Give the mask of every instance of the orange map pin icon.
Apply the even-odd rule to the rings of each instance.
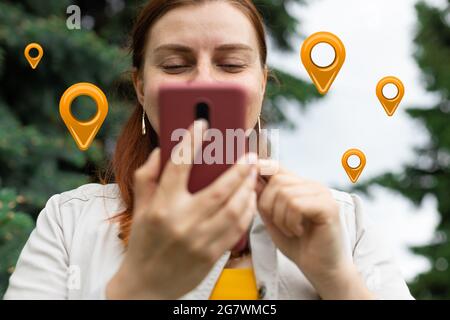
[[[68,88],[61,97],[60,102],[60,114],[69,131],[74,139],[79,149],[84,151],[88,149],[102,125],[108,112],[108,102],[106,97],[102,90],[96,86],[90,83],[77,83]],[[91,97],[95,102],[97,106],[97,112],[90,120],[82,121],[77,120],[71,113],[71,105],[74,99],[83,95]]]
[[[36,68],[43,56],[43,54],[44,52],[42,47],[37,43],[29,43],[24,50],[24,54],[32,69],[36,69]],[[38,55],[36,57],[32,57],[30,56],[30,52],[32,49],[36,49],[38,51]]]
[[[301,48],[301,60],[309,75],[316,87],[319,93],[323,95],[327,93],[338,74],[345,60],[346,54],[345,48],[341,40],[334,34],[327,32],[317,32],[307,38],[304,42]],[[334,50],[335,55],[334,60],[331,64],[325,67],[321,67],[315,64],[311,54],[314,47],[320,43],[325,43],[331,46]]]
[[[376,90],[376,94],[384,109],[388,116],[392,116],[395,112],[399,105],[405,93],[405,89],[403,84],[400,79],[392,76],[388,76],[380,80],[377,85]],[[383,93],[383,88],[388,84],[392,84],[396,86],[397,90],[397,95],[392,98],[387,98]]]
[[[342,157],[342,165],[350,179],[355,184],[361,174],[366,164],[366,158],[363,152],[358,149],[350,149],[346,151]],[[351,156],[355,156],[359,158],[359,165],[356,167],[351,167],[348,162],[348,161]]]

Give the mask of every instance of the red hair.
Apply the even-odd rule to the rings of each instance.
[[[143,107],[137,100],[135,109],[123,128],[117,142],[114,155],[109,173],[113,172],[117,184],[126,210],[116,216],[120,226],[119,237],[127,246],[131,228],[133,205],[133,179],[135,170],[142,166],[154,148],[158,146],[158,137],[146,116],[145,121],[147,131],[146,135],[142,137],[142,113]],[[143,65],[145,54],[145,47],[150,29],[157,20],[170,10],[187,5],[197,5],[217,0],[151,0],[143,7],[135,23],[132,33],[131,45],[132,61],[134,69],[139,72]],[[255,29],[259,46],[260,59],[262,67],[266,69],[267,50],[264,25],[261,16],[251,0],[221,0],[232,4],[243,12],[250,20]]]

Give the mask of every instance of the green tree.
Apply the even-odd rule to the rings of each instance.
[[[33,219],[29,215],[19,211],[16,211],[17,204],[22,202],[24,200],[23,196],[14,194],[16,193],[11,190],[7,189],[0,189],[0,257],[2,257],[0,260],[0,294],[6,290],[7,281],[14,268],[19,253],[34,225]]]
[[[50,196],[86,183],[97,181],[97,170],[104,167],[113,152],[115,139],[123,122],[128,116],[134,97],[129,77],[130,59],[126,47],[128,34],[137,10],[146,1],[87,1],[51,0],[45,1],[23,0],[1,0],[0,5],[0,201],[5,211],[0,206],[0,297],[7,284],[7,279],[13,268],[17,257],[31,229],[32,223]],[[59,98],[68,87],[79,82],[92,82],[105,92],[109,102],[108,116],[91,147],[85,153],[78,150],[59,115]],[[264,106],[265,117],[268,122],[293,126],[278,106],[281,99],[294,101],[301,107],[319,96],[312,85],[287,73],[274,69],[273,71],[281,86],[272,81],[268,84],[268,94]],[[289,6],[295,3],[303,4],[302,0],[279,1],[261,0],[255,2],[265,17],[270,36],[280,50],[289,51],[298,50],[291,45],[293,36],[297,34],[298,20],[289,14]],[[79,30],[70,30],[66,27],[67,7],[73,4],[79,5],[84,19],[93,22],[92,28],[84,27]],[[24,49],[30,42],[37,42],[44,48],[44,55],[37,69],[32,71],[23,54]],[[81,120],[90,118],[97,109],[89,98],[79,97],[72,104],[72,113]],[[12,207],[5,205],[15,202]],[[17,197],[20,201],[14,202]]]
[[[449,17],[450,9],[448,0],[446,7],[442,9],[430,6],[423,2],[419,2],[416,6],[418,18],[418,26],[415,38],[416,49],[415,58],[423,73],[427,90],[436,94],[439,99],[438,103],[432,106],[418,106],[407,110],[408,114],[426,129],[429,135],[427,145],[416,149],[415,161],[407,165],[399,173],[386,173],[358,187],[362,190],[367,192],[370,184],[377,184],[396,191],[412,201],[415,205],[420,205],[425,196],[431,195],[436,198],[441,219],[436,231],[436,236],[433,242],[425,246],[412,248],[413,252],[426,256],[431,263],[432,269],[418,276],[410,285],[411,291],[416,298],[450,298],[450,279],[448,265],[450,261],[450,243],[448,238],[450,234],[450,199],[449,195],[450,185],[450,104],[449,100],[450,88],[450,34]]]

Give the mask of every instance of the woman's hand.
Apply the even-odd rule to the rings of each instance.
[[[191,165],[168,162],[163,171],[159,183],[157,181],[160,164],[159,150],[155,150],[144,165],[135,172],[135,196],[132,227],[129,243],[123,262],[119,270],[109,283],[107,289],[107,297],[114,299],[177,299],[195,288],[206,276],[215,263],[225,251],[231,249],[249,227],[256,210],[256,195],[255,191],[256,173],[256,160],[241,161],[223,174],[208,187],[194,194],[188,193],[187,186]],[[202,120],[189,129],[190,134],[203,135],[206,125]],[[184,139],[175,148],[190,148],[185,144],[195,139]],[[199,150],[193,150],[191,160]]]
[[[362,281],[351,260],[344,255],[343,248],[342,232],[339,215],[339,207],[329,189],[317,183],[299,178],[294,174],[280,167],[277,162],[270,160],[259,160],[259,170],[268,172],[276,170],[276,174],[272,175],[265,186],[259,186],[258,208],[267,229],[277,247],[297,265],[314,286],[322,298],[343,299],[355,298],[359,299],[372,297]]]

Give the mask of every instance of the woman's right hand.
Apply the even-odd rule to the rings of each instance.
[[[136,171],[134,179],[134,200],[133,219],[128,247],[120,268],[107,285],[106,296],[110,299],[177,299],[195,288],[207,275],[216,262],[226,250],[230,250],[248,229],[256,210],[256,154],[250,154],[254,159],[244,158],[224,173],[209,186],[194,194],[190,193],[187,188],[191,164],[176,164],[169,160],[164,168],[159,182],[157,181],[160,168],[160,151],[156,148],[151,154],[145,164]],[[197,121],[189,130],[190,137],[203,135],[206,128],[206,121]],[[192,139],[183,139],[175,148],[191,148],[192,160],[198,151],[188,145]]]

